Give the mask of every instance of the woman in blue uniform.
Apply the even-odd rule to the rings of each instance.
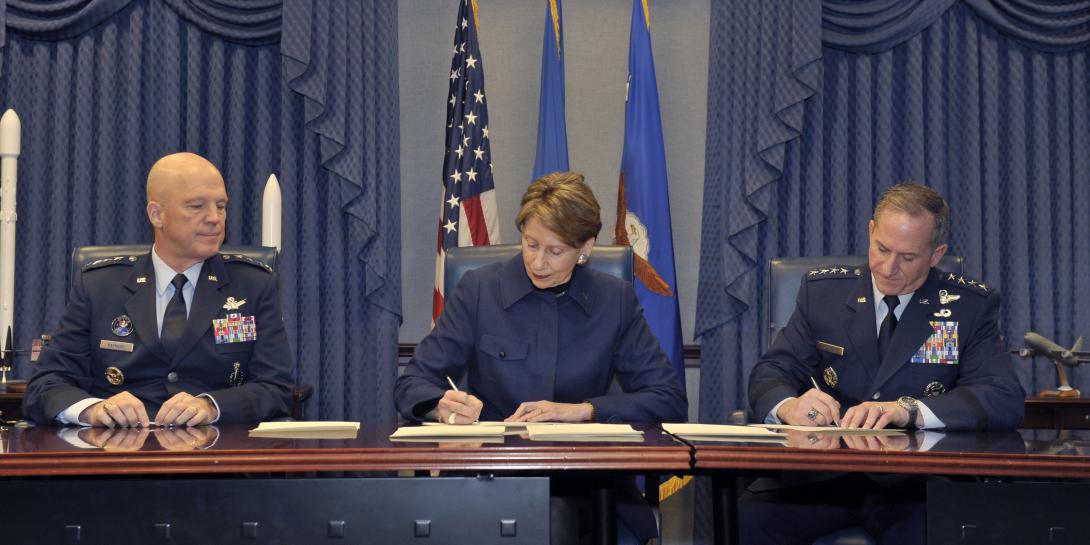
[[[579,173],[553,173],[536,180],[523,196],[516,223],[521,235],[522,253],[507,261],[467,272],[458,286],[449,286],[444,309],[431,333],[418,345],[406,369],[396,382],[395,399],[399,411],[406,419],[468,424],[478,420],[589,422],[657,422],[686,420],[687,401],[677,376],[645,320],[631,283],[583,266],[590,261],[601,222],[599,204]],[[612,488],[621,522],[622,541],[645,540],[657,535],[656,519],[629,478],[599,482],[581,475],[578,479],[554,478],[551,483],[552,543],[585,543],[590,525],[586,498],[592,489]],[[466,377],[466,391],[451,390],[446,377]],[[608,393],[614,377],[624,392]]]
[[[600,207],[580,174],[554,172],[535,181],[524,194],[516,222],[521,234],[522,252],[508,261],[468,272],[457,287],[450,287],[444,309],[432,332],[418,345],[403,375],[396,381],[395,398],[399,412],[407,419],[464,424],[484,420],[587,422],[645,422],[684,421],[687,411],[687,400],[676,375],[645,320],[631,284],[584,266],[590,260],[601,224]],[[455,391],[448,386],[447,377],[456,379],[467,376],[467,391]],[[607,392],[615,376],[624,392],[612,394]]]

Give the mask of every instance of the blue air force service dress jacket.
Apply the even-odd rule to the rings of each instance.
[[[1001,297],[992,286],[960,275],[932,269],[925,283],[915,292],[900,318],[885,359],[879,360],[872,283],[869,267],[837,265],[810,271],[801,282],[795,313],[753,370],[749,384],[749,398],[755,419],[762,420],[783,398],[796,397],[811,387],[811,376],[841,404],[842,411],[866,401],[892,401],[903,395],[919,399],[951,430],[1015,429],[1020,424],[1024,410],[1024,393],[1000,337],[997,321]]]
[[[180,392],[211,395],[220,409],[219,422],[255,422],[289,415],[293,381],[291,356],[280,306],[277,276],[267,265],[240,255],[218,254],[204,262],[191,304],[186,327],[173,358],[168,358],[160,341],[156,313],[154,268],[149,254],[138,256],[121,256],[87,265],[79,274],[70,293],[68,305],[49,344],[43,350],[34,375],[29,382],[24,406],[27,417],[39,423],[54,423],[57,415],[75,402],[89,397],[106,398],[127,390],[143,401],[151,419],[166,400]]]
[[[597,422],[641,422],[684,421],[687,410],[686,398],[675,373],[646,322],[630,283],[585,267],[576,267],[567,294],[559,296],[535,289],[525,271],[520,255],[510,260],[467,272],[456,289],[451,289],[443,311],[433,331],[421,341],[402,376],[396,381],[395,398],[398,410],[407,419],[422,420],[449,388],[446,376],[458,381],[465,373],[468,391],[483,401],[482,420],[501,420],[513,414],[521,402],[545,400],[567,403],[592,402]],[[625,393],[608,393],[615,376]]]

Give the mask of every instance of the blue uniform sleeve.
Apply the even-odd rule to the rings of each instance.
[[[797,297],[796,308],[784,329],[776,337],[768,350],[757,363],[750,375],[748,393],[749,401],[752,412],[751,417],[754,421],[763,422],[767,416],[779,403],[790,397],[796,397],[810,386],[809,377],[813,376],[820,360],[812,334],[807,313],[808,283],[803,278]]]
[[[218,423],[253,422],[285,417],[290,414],[293,379],[293,360],[281,309],[277,275],[260,272],[265,283],[256,304],[255,320],[258,330],[249,365],[249,376],[242,385],[203,392],[189,392],[193,395],[205,392],[212,397],[221,411]]]
[[[1014,372],[1011,357],[1004,348],[998,328],[998,311],[1001,299],[999,293],[993,290],[982,300],[983,310],[967,329],[963,321],[958,336],[964,342],[960,350],[958,379],[956,385],[944,394],[925,399],[927,405],[949,430],[1004,430],[1017,428],[1023,419],[1025,404],[1025,394]]]
[[[676,373],[644,317],[643,310],[636,297],[631,285],[626,284],[618,299],[621,310],[621,332],[615,348],[611,364],[617,379],[624,393],[599,396],[588,400],[595,408],[596,420],[602,422],[684,422],[687,418],[687,398]]]
[[[55,423],[54,418],[62,411],[76,402],[93,396],[88,393],[93,382],[91,366],[90,315],[91,310],[82,274],[77,279],[69,295],[69,302],[50,341],[43,349],[33,375],[28,383],[23,409],[25,417],[39,424]]]
[[[446,379],[447,375],[456,380],[462,376],[476,344],[475,333],[476,300],[480,287],[479,273],[470,270],[460,283],[446,299],[443,310],[434,328],[417,346],[412,357],[401,376],[395,382],[395,402],[398,412],[407,420],[424,421],[426,413],[433,409],[448,387]]]

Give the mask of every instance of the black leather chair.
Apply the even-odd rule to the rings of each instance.
[[[466,272],[492,263],[503,262],[520,252],[521,244],[504,244],[500,245],[463,247],[447,249],[444,267],[444,292],[451,293]],[[625,280],[629,282],[633,282],[633,258],[631,248],[626,246],[595,246],[587,266]]]
[[[775,258],[770,260],[766,280],[766,303],[767,335],[765,343],[766,350],[775,337],[786,325],[796,307],[796,300],[801,281],[807,271],[825,265],[861,265],[867,262],[867,256],[817,256],[815,257],[797,257]],[[863,528],[849,527],[815,541],[815,545],[874,545],[875,541]],[[940,269],[961,274],[963,270],[963,259],[959,256],[945,255],[938,265]]]
[[[82,267],[97,260],[117,256],[126,255],[135,260],[138,256],[148,253],[151,248],[151,244],[130,244],[95,246],[82,246],[74,248],[71,255],[69,275],[69,285],[71,285]],[[220,253],[231,254],[239,254],[257,260],[270,266],[273,270],[277,270],[279,254],[276,248],[260,246],[235,246],[223,245]],[[303,420],[305,415],[305,402],[313,394],[313,388],[310,384],[296,385],[293,389],[293,399],[291,415],[294,420]]]
[[[815,256],[813,257],[788,257],[774,258],[770,260],[766,278],[766,305],[767,335],[765,343],[766,350],[778,333],[784,328],[795,309],[797,296],[802,278],[808,270],[825,265],[861,265],[867,262],[867,256]],[[950,272],[961,274],[963,270],[963,259],[959,256],[945,255],[938,264],[938,268]]]

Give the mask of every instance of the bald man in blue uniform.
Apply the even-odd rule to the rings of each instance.
[[[268,265],[245,257],[219,253],[225,230],[227,194],[221,174],[209,161],[192,153],[178,153],[161,158],[148,173],[147,212],[156,240],[147,253],[102,259],[84,266],[75,280],[65,312],[48,346],[43,351],[24,400],[24,413],[35,422],[118,427],[146,426],[152,421],[162,425],[196,425],[220,422],[253,422],[287,416],[291,401],[292,362],[280,306],[277,277]]]
[[[1009,430],[1017,427],[1023,418],[1025,396],[1000,337],[998,326],[999,294],[987,283],[935,268],[947,249],[949,207],[939,194],[920,184],[904,183],[893,186],[880,198],[869,226],[868,264],[832,264],[809,271],[803,279],[793,316],[751,373],[748,396],[754,417],[769,423],[874,428],[894,427],[945,430]],[[846,526],[863,526],[882,543],[923,543],[923,481],[901,482],[895,491],[861,475],[823,476],[824,482],[760,480],[742,497],[743,542],[812,543],[814,539]]]

